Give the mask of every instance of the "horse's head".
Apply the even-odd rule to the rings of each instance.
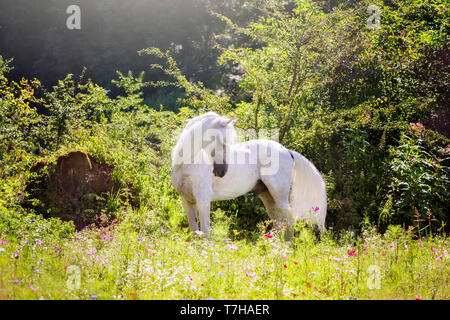
[[[227,152],[227,145],[235,143],[237,139],[237,135],[233,124],[238,120],[234,118],[232,119],[223,116],[219,116],[209,123],[209,127],[204,131],[203,140],[203,148],[211,157],[214,163],[214,167],[213,172],[215,176],[224,177],[228,169]]]
[[[183,131],[179,140],[173,152],[173,164],[194,164],[198,152],[202,150],[207,154],[214,165],[213,171],[216,176],[223,177],[228,169],[227,160],[227,145],[237,142],[237,135],[233,125],[238,119],[231,119],[217,114],[213,112],[209,112],[195,118],[191,119]]]

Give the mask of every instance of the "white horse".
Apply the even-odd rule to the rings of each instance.
[[[191,230],[209,236],[210,230],[210,201],[233,199],[252,191],[260,197],[276,227],[286,226],[290,227],[295,220],[301,219],[318,225],[320,231],[324,232],[327,206],[325,184],[320,174],[313,164],[300,154],[286,148],[274,141],[261,139],[238,143],[234,125],[235,119],[230,119],[213,112],[209,112],[189,120],[172,152],[172,183],[179,194],[186,212]],[[197,217],[200,221],[200,232]]]

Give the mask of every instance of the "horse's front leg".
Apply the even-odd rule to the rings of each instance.
[[[186,212],[188,220],[189,226],[192,232],[194,232],[198,231],[197,213],[197,209],[195,204],[188,201],[183,197],[181,197],[182,204],[184,209]]]
[[[199,200],[198,198],[197,203],[197,207],[199,212],[200,226],[201,231],[203,232],[205,237],[209,237],[210,233],[210,199],[203,199]]]

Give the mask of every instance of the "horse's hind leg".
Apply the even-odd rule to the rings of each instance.
[[[198,231],[197,212],[196,205],[193,203],[188,202],[184,197],[181,197],[182,204],[187,214],[189,225],[192,232]]]
[[[270,219],[274,222],[275,228],[281,228],[283,220],[279,210],[277,210],[274,199],[273,198],[269,191],[264,191],[266,192],[263,192],[258,195],[259,197],[262,201],[266,209]]]

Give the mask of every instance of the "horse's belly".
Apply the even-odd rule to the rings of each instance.
[[[220,200],[229,200],[241,196],[250,191],[251,191],[256,184],[259,178],[256,166],[242,165],[229,165],[228,170],[224,177],[220,178],[215,176],[213,179],[213,194],[212,199],[213,201]]]

